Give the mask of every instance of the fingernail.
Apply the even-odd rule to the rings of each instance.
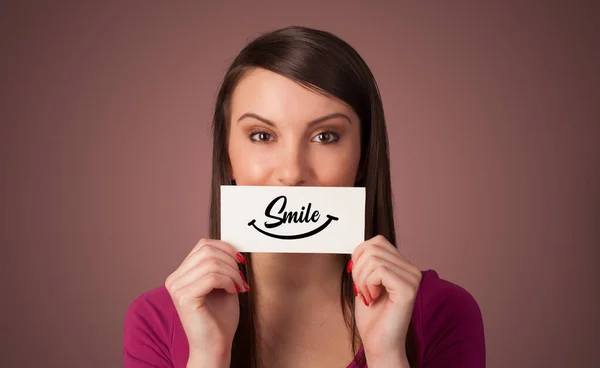
[[[246,289],[246,291],[248,291],[249,293],[250,289],[250,288],[248,284],[244,281],[244,285]]]
[[[241,263],[244,264],[246,264],[246,260],[244,256],[240,253],[238,252],[236,255],[237,260]]]
[[[362,294],[361,294],[363,301],[366,307],[367,306],[368,308],[369,304],[365,298],[366,297]]]
[[[349,273],[351,272],[353,265],[353,261],[351,258],[348,263],[346,268],[346,272]]]
[[[356,285],[353,283],[353,286],[355,297],[358,296],[358,293]]]
[[[241,277],[244,282],[246,281],[244,275],[242,271],[239,271],[239,273]]]

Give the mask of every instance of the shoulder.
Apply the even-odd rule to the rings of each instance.
[[[455,312],[459,311],[463,314],[472,315],[470,314],[481,315],[479,306],[472,294],[462,287],[450,281],[440,278],[437,272],[433,270],[422,271],[422,279],[419,288],[419,299],[421,312],[427,312],[427,315],[447,312],[452,311],[454,312],[446,317],[456,316]]]
[[[167,327],[168,324],[173,322],[173,317],[176,312],[170,296],[164,284],[160,286],[145,292],[135,298],[128,308],[126,315],[126,321],[142,319],[149,323],[156,328],[163,327]]]
[[[151,307],[159,311],[167,311],[171,312],[175,310],[170,296],[164,284],[162,285],[147,291],[137,296],[130,305],[128,311],[133,311],[141,309],[144,309],[144,307]]]
[[[414,328],[419,346],[423,364],[441,357],[445,359],[459,359],[455,357],[461,356],[465,367],[477,366],[481,363],[485,365],[485,346],[482,314],[479,305],[473,295],[464,288],[454,283],[440,278],[437,272],[433,270],[422,271],[422,277],[415,303],[413,316]]]
[[[163,284],[136,297],[126,311],[123,329],[123,353],[126,362],[143,360],[161,367],[160,362],[170,362],[174,319],[176,311],[168,292]]]

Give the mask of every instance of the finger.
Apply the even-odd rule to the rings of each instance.
[[[176,272],[176,277],[181,275],[208,259],[214,258],[219,259],[226,263],[236,270],[239,270],[237,261],[230,254],[223,251],[221,247],[211,244],[205,244],[200,248],[192,255],[185,260]]]
[[[192,268],[197,266],[204,259],[211,258],[209,257],[219,258],[227,262],[237,269],[237,265],[240,260],[232,257],[231,252],[226,249],[227,247],[223,245],[228,243],[220,242],[224,244],[214,243],[212,241],[209,243],[199,243],[194,250],[171,275],[170,274],[165,283],[167,284]]]
[[[240,253],[230,244],[221,240],[213,239],[201,238],[196,245],[188,255],[186,259],[188,258],[200,249],[205,245],[209,244],[220,249],[224,252],[232,256],[232,258],[240,262],[241,263],[245,263],[245,257]]]
[[[353,267],[356,263],[360,263],[361,258],[368,257],[370,255],[374,255],[380,257],[380,258],[389,260],[399,267],[414,275],[415,279],[421,277],[421,271],[415,266],[410,263],[399,251],[399,250],[390,243],[382,236],[377,236],[372,239],[359,245],[355,250],[355,254],[353,256]]]
[[[217,273],[209,273],[203,278],[203,282],[190,283],[173,294],[173,301],[178,307],[195,306],[203,306],[206,297],[212,290],[221,289],[232,294],[237,292],[234,281],[228,276]]]
[[[364,285],[362,288],[363,291],[359,292],[364,296],[364,301],[366,301],[365,305],[369,306],[379,299],[379,298],[384,291],[384,288],[380,285],[369,285],[366,281]]]
[[[382,235],[378,235],[371,240],[372,243],[385,250],[389,252],[389,253],[398,257],[403,261],[408,264],[412,264],[408,259],[403,256],[399,249],[390,242],[383,236]]]
[[[410,279],[406,278],[407,274],[405,272],[401,273],[395,272],[399,269],[395,270],[385,265],[379,267],[367,275],[366,280],[366,284],[371,286],[382,285],[388,293],[391,301],[397,303],[404,303],[408,301],[414,301],[418,288],[418,284],[416,284]]]
[[[244,291],[247,289],[247,285],[243,276],[243,275],[237,267],[237,265],[232,266],[229,264],[217,258],[211,258],[205,259],[201,263],[185,272],[175,280],[173,281],[171,289],[176,290],[190,283],[199,282],[203,282],[205,276],[214,273],[219,273],[232,278],[236,286],[240,291]]]
[[[369,304],[378,298],[381,293],[380,287],[374,285],[370,288],[367,286],[366,279],[368,275],[375,269],[387,263],[385,260],[377,256],[369,255],[370,256],[361,258],[357,264],[353,266],[352,275],[358,291],[367,299],[365,304]]]
[[[364,284],[363,288],[365,289],[370,297],[369,303],[372,303],[379,298],[384,290],[389,294],[393,292],[392,290],[388,290],[385,284],[384,284],[377,279],[373,279],[371,276],[379,270],[383,269],[387,270],[397,277],[401,277],[401,274],[406,272],[388,261],[379,259],[374,257],[373,262],[369,263],[364,267],[362,277]],[[376,258],[378,262],[375,262]]]
[[[402,261],[395,260],[384,252],[381,257],[372,253],[370,248],[369,254],[365,254],[354,268],[353,276],[358,284],[358,288],[367,298],[368,303],[371,303],[379,298],[383,290],[379,284],[371,284],[366,281],[369,275],[379,268],[385,267],[398,276],[406,280],[413,285],[419,285],[421,277],[420,270],[418,277],[411,270],[406,269],[414,267]],[[386,288],[386,291],[391,291]],[[400,261],[400,267],[398,264]]]
[[[231,278],[238,290],[243,291],[247,290],[247,285],[240,272],[237,266],[233,267],[225,262],[217,258],[212,258],[207,260],[195,267],[189,270],[173,281],[170,286],[170,291],[175,292],[184,288],[188,285],[194,283],[202,283],[206,281],[205,278],[211,274],[216,273]]]
[[[366,248],[363,252],[361,258],[359,258],[358,263],[360,264],[362,260],[366,261],[372,257],[377,257],[385,260],[391,263],[397,267],[402,269],[412,275],[416,279],[420,277],[421,271],[416,267],[408,262],[401,254],[396,248],[392,247],[385,246],[378,243],[373,243],[370,247]]]
[[[365,241],[356,247],[352,255],[353,262],[357,262],[360,257],[364,254],[364,252],[374,245],[383,246],[381,247],[387,248],[398,249],[388,241],[383,235],[378,235],[374,237]]]

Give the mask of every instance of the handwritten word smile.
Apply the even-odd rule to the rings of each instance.
[[[320,217],[319,211],[315,211],[311,213],[311,203],[307,204],[306,211],[304,205],[300,211],[285,211],[287,203],[287,198],[282,195],[272,200],[266,208],[265,212],[265,216],[276,221],[269,223],[265,222],[264,226],[268,229],[276,228],[282,225],[294,223],[308,223],[312,222],[317,223]],[[339,220],[339,218],[331,215],[326,215],[327,219],[322,225],[310,231],[304,233],[291,235],[284,235],[274,234],[257,227],[255,219],[251,220],[248,224],[264,235],[278,239],[289,240],[305,238],[316,234],[328,227],[331,222]],[[273,215],[273,209],[278,202],[281,202],[278,213]]]

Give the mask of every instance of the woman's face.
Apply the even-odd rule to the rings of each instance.
[[[360,158],[360,125],[359,118],[351,108],[340,101],[311,91],[291,80],[278,74],[262,69],[254,69],[246,74],[238,84],[234,91],[231,102],[231,116],[229,140],[229,153],[233,178],[238,185],[252,185],[319,186],[353,186],[355,182]]]

